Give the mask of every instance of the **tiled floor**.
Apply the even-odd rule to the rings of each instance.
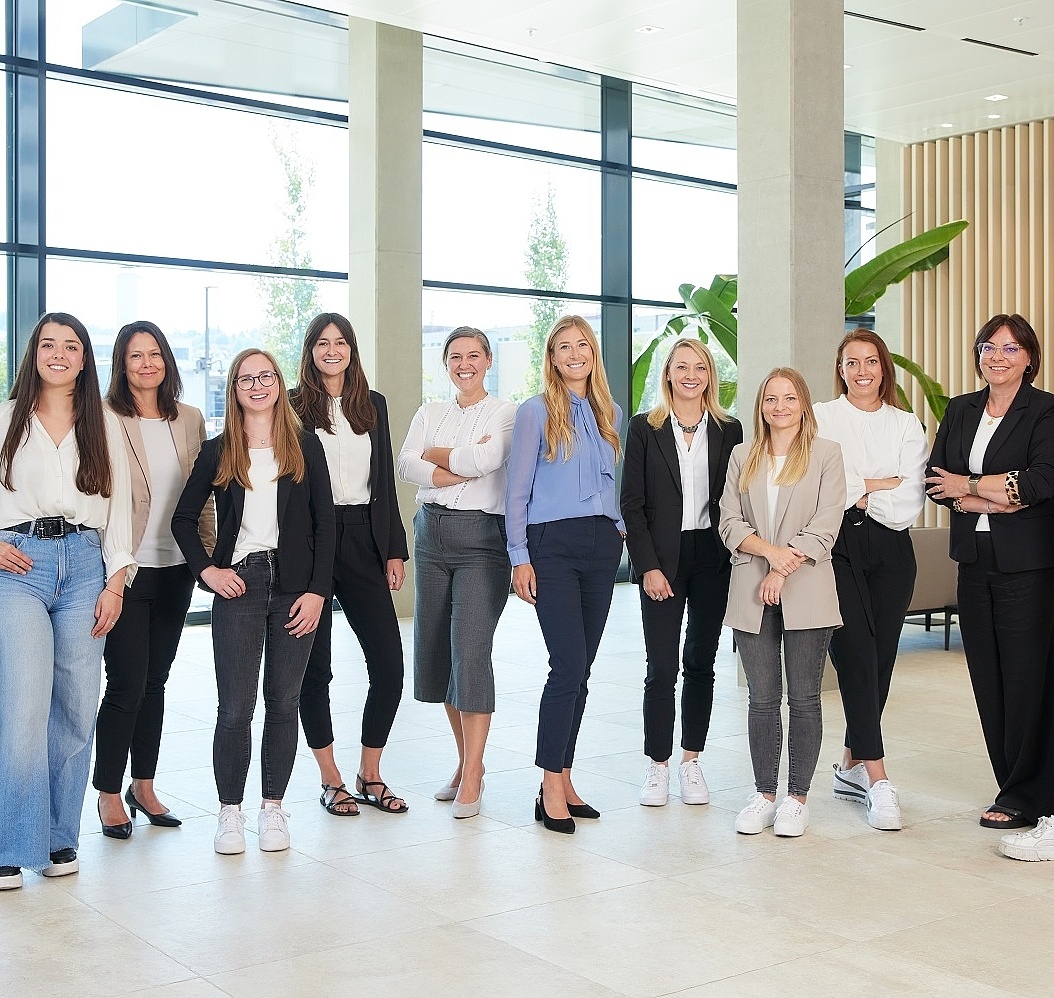
[[[996,854],[997,833],[978,828],[976,817],[995,789],[984,753],[958,640],[944,653],[940,634],[908,626],[886,716],[889,771],[900,787],[906,828],[897,834],[870,830],[862,807],[830,798],[829,766],[839,755],[841,716],[837,692],[823,694],[827,731],[811,805],[812,825],[801,840],[735,836],[732,820],[751,790],[744,689],[739,688],[727,633],[720,657],[713,725],[703,764],[714,798],[708,807],[641,808],[636,802],[643,766],[640,706],[644,656],[635,588],[620,586],[595,671],[576,765],[578,789],[605,813],[599,822],[581,821],[573,838],[546,833],[531,819],[538,774],[532,765],[537,700],[547,666],[533,611],[512,598],[497,634],[499,701],[487,758],[487,788],[481,817],[458,822],[430,795],[453,771],[452,743],[441,708],[405,700],[385,756],[384,776],[411,804],[402,817],[370,810],[352,821],[331,817],[318,805],[317,771],[303,743],[288,797],[293,848],[282,855],[257,850],[253,812],[245,855],[217,856],[212,849],[216,804],[210,762],[215,696],[208,629],[188,629],[172,679],[157,788],[185,822],[179,830],[154,829],[141,821],[128,842],[102,839],[88,792],[79,875],[52,881],[27,873],[25,889],[0,895],[0,995],[275,995],[584,996],[925,995],[1047,994],[1054,966],[1054,864],[1014,863]],[[365,677],[361,656],[345,625],[337,624],[334,697],[339,755],[352,778]]]

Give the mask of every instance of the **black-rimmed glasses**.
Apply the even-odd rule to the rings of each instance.
[[[236,384],[239,389],[243,391],[250,391],[254,389],[258,380],[262,387],[269,388],[273,386],[276,382],[278,377],[277,373],[273,371],[263,372],[255,376],[242,376],[236,379]]]

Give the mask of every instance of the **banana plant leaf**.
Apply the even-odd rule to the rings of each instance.
[[[715,278],[714,284],[724,280],[724,286],[716,292],[712,288],[693,287],[687,295],[685,291],[691,286],[681,285],[680,292],[689,313],[689,318],[704,326],[717,340],[733,362],[737,362],[738,342],[738,322],[730,306],[722,299],[734,291],[737,295],[737,281]]]
[[[924,372],[918,364],[896,353],[890,353],[894,364],[905,371],[917,380],[922,390],[927,403],[938,423],[942,420],[950,400],[945,393],[942,385]],[[911,408],[906,396],[898,384],[899,396],[910,412]]]
[[[845,278],[845,316],[862,315],[871,309],[892,283],[897,283],[915,271],[931,269],[948,256],[948,244],[970,224],[964,220],[958,220],[934,228],[876,255],[872,260],[847,274]]]

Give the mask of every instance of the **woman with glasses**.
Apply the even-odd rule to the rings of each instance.
[[[192,572],[213,593],[212,632],[219,703],[212,757],[221,811],[213,847],[220,854],[244,853],[244,817],[241,808],[251,755],[251,729],[263,653],[265,714],[262,742],[262,803],[258,817],[259,845],[264,852],[289,849],[288,815],[281,804],[293,766],[297,743],[299,694],[316,627],[332,586],[334,531],[332,496],[324,452],[315,435],[304,430],[288,402],[284,382],[274,357],[263,351],[249,348],[236,355],[228,371],[224,428],[220,436],[204,443],[172,519],[172,531]],[[211,494],[216,498],[217,544],[210,557],[198,533],[199,517]]]
[[[983,324],[974,341],[974,367],[987,387],[952,399],[938,430],[929,461],[928,496],[951,511],[950,555],[958,564],[958,611],[963,644],[985,741],[998,787],[995,801],[980,816],[981,826],[1005,830],[1029,826],[1054,811],[1054,767],[1042,748],[1054,723],[1050,701],[1054,582],[1054,395],[1032,387],[1041,365],[1041,346],[1034,330],[1021,315],[998,314]],[[1054,849],[1054,824],[1045,830]]]
[[[391,814],[407,812],[408,804],[388,788],[380,772],[380,763],[401,698],[404,670],[401,637],[391,593],[402,588],[408,551],[395,489],[393,453],[385,397],[369,389],[351,322],[339,313],[322,313],[311,320],[305,332],[299,366],[299,381],[290,399],[305,428],[316,433],[325,453],[336,507],[336,545],[333,590],[365,656],[369,687],[362,715],[360,758],[353,793],[348,790],[334,756],[334,735],[330,704],[332,604],[326,601],[301,691],[300,714],[306,738],[319,766],[322,788],[320,804],[334,816],[355,816],[361,803]]]

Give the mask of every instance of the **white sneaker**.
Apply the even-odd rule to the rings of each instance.
[[[762,793],[756,792],[737,816],[735,826],[737,833],[751,835],[760,833],[766,828],[773,825],[776,813],[776,806],[774,801],[770,801]]]
[[[645,778],[640,793],[640,804],[646,806],[664,806],[668,803],[670,777],[669,766],[652,761],[647,766]]]
[[[245,844],[244,827],[246,819],[238,805],[222,805],[219,813],[217,830],[214,840],[214,848],[217,853],[227,855],[239,854],[245,852]]]
[[[893,787],[889,781],[884,779],[877,781],[870,788],[866,796],[866,803],[868,822],[874,828],[882,830],[900,830],[902,826],[902,821],[897,790]]]
[[[793,797],[789,796],[784,799],[776,810],[773,830],[777,836],[786,837],[797,837],[803,834],[809,823],[809,809],[807,804],[799,801]]]
[[[1001,838],[999,850],[1003,855],[1013,859],[1030,862],[1054,860],[1054,817],[1048,816],[1040,818],[1035,828],[1006,835]]]
[[[290,846],[290,839],[287,819],[290,815],[283,810],[279,804],[268,802],[260,811],[258,817],[259,846],[262,851],[274,852],[287,850]]]
[[[848,769],[844,769],[838,764],[833,765],[833,796],[838,799],[846,800],[864,803],[870,786],[870,781],[863,763],[859,763]]]
[[[678,772],[682,802],[689,805],[706,804],[710,801],[709,790],[697,759],[692,759],[680,764]]]

